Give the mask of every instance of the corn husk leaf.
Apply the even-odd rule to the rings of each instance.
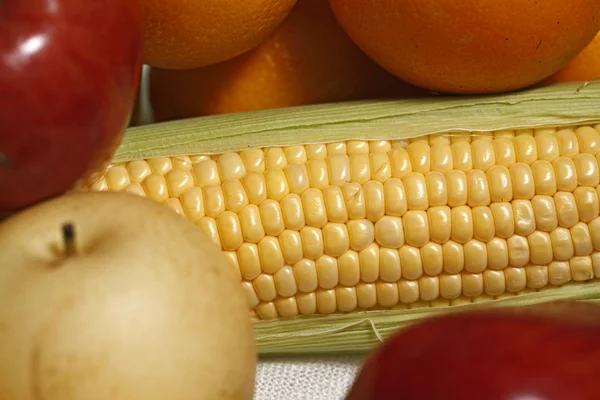
[[[583,83],[557,84],[506,94],[469,97],[436,97],[396,100],[373,100],[314,105],[229,114],[214,115],[133,127],[127,130],[125,137],[113,159],[114,164],[142,158],[167,157],[196,154],[211,154],[274,146],[330,142],[344,140],[384,140],[410,138],[430,134],[449,132],[476,132],[509,129],[550,127],[600,123],[600,80]]]
[[[477,303],[453,306],[396,310],[372,311],[335,315],[302,316],[294,318],[255,322],[255,330],[259,353],[263,355],[318,354],[347,354],[368,352],[388,336],[397,331],[423,319],[443,314],[488,308],[528,306],[562,300],[600,301],[600,281],[596,280],[592,282],[567,284],[561,287],[549,288],[536,292]]]

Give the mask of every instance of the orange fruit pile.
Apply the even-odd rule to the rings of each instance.
[[[207,115],[372,98],[425,96],[437,92],[444,94],[482,94],[506,92],[556,82],[600,79],[600,0],[549,0],[543,1],[499,0],[249,0],[244,2],[215,0],[140,0],[144,14],[146,38],[145,62],[152,67],[150,77],[150,98],[156,121],[161,121]]]
[[[368,55],[385,68],[409,83],[441,92],[464,94],[479,94],[511,91],[532,85],[556,72],[582,51],[600,29],[600,0],[547,0],[543,1],[499,0],[458,1],[454,0],[330,0],[334,13],[348,34]]]
[[[227,60],[245,52],[256,46],[274,30],[288,14],[297,0],[196,0],[140,0],[144,21],[145,43],[145,63],[154,66],[178,69],[195,68]]]
[[[543,83],[566,82],[580,82],[600,79],[600,33],[598,33],[589,45],[563,68],[545,80]]]
[[[380,67],[360,50],[348,37],[337,22],[326,0],[300,0],[286,20],[256,48],[232,60],[198,69],[185,71],[154,68],[151,72],[151,100],[156,121],[210,114],[235,112],[376,97],[399,96],[412,96],[425,92],[404,83]]]

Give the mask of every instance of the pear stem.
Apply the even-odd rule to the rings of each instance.
[[[76,254],[75,230],[73,223],[65,223],[62,227],[62,231],[65,253],[65,257],[70,257]]]

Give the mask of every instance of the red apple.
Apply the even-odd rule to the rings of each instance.
[[[128,121],[138,88],[142,62],[143,38],[142,21],[137,0],[0,0],[0,214],[20,209],[67,191],[78,181],[86,178],[102,169],[116,150]]]
[[[600,368],[600,315],[597,309],[580,311],[579,307],[566,307],[555,313],[525,313],[506,310],[466,312],[433,318],[405,329],[391,336],[368,357],[346,400],[454,400],[518,400],[587,400],[600,399],[600,385],[597,379]],[[579,319],[573,316],[579,311]]]

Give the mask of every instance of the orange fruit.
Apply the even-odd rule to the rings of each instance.
[[[600,79],[600,33],[598,33],[589,45],[563,68],[545,80],[543,83],[566,82],[580,82]]]
[[[287,16],[297,1],[295,0],[139,0],[144,18],[145,44],[145,64],[164,68],[187,69],[200,67],[224,61],[246,52],[256,46],[269,35]]]
[[[180,71],[152,68],[150,75],[151,101],[156,121],[210,114],[226,113],[291,106],[395,95],[407,96],[423,92],[402,82],[381,68],[360,50],[343,31],[335,19],[327,2],[323,0],[301,0],[275,32],[256,48],[234,59],[218,64],[194,70]]]
[[[382,66],[407,82],[436,91],[459,94],[480,94],[512,91],[537,83],[557,71],[578,54],[593,38],[600,29],[600,0],[594,0],[415,0],[406,1],[392,0],[329,0],[335,14],[345,30],[358,46]]]

